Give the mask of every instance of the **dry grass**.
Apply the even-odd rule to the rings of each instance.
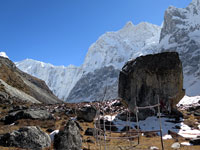
[[[54,113],[56,120],[48,120],[44,121],[40,120],[22,119],[17,121],[18,124],[10,126],[11,125],[5,125],[2,123],[0,123],[0,134],[6,133],[11,131],[16,130],[23,126],[32,126],[36,125],[41,127],[43,131],[45,131],[50,128],[53,129],[61,129],[64,127],[68,120],[70,116],[68,116],[64,113]],[[137,138],[133,139],[113,139],[109,140],[109,139],[106,140],[106,144],[107,150],[131,150],[130,146],[130,142],[132,145],[134,150],[146,150],[150,148],[151,146],[155,146],[161,149],[161,140],[159,136],[147,138],[148,137],[141,136],[140,139],[140,143],[138,146],[137,142]],[[84,131],[80,131],[83,138],[83,149],[94,150],[100,150],[100,144],[96,144],[96,139],[92,136],[88,136],[84,135],[85,132],[87,128],[94,128],[94,123],[80,122],[80,124],[82,127]],[[178,141],[180,143],[186,141],[184,138],[177,138],[179,139],[164,140],[164,146],[165,150],[172,150],[171,146],[173,143]],[[187,124],[191,124],[192,127],[196,121],[197,117],[192,116],[194,115],[188,115],[190,116],[185,116],[185,123]],[[6,114],[9,109],[9,107],[7,104],[6,107],[2,104],[0,104],[0,111],[1,111],[0,115],[1,117]],[[199,150],[200,146],[181,146],[180,150]],[[0,147],[0,150],[25,150],[21,148],[16,148]],[[121,133],[115,133],[111,132],[112,137],[122,137],[125,135]],[[101,150],[104,150],[104,146],[105,146],[104,140],[101,140]],[[45,148],[42,150],[53,150],[53,143],[50,148]],[[108,135],[111,133],[107,132],[106,134]],[[76,107],[71,105],[70,105],[70,107]]]

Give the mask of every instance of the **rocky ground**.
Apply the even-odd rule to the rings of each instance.
[[[105,147],[105,143],[104,138],[99,145],[100,138],[96,144],[96,138],[92,135],[95,133],[94,126],[96,122],[95,114],[99,112],[100,121],[102,124],[104,115],[106,132],[107,137],[126,137],[128,132],[126,132],[128,127],[132,131],[136,131],[135,126],[136,126],[135,117],[131,117],[130,120],[126,121],[126,115],[128,110],[123,106],[119,100],[89,103],[67,104],[54,104],[48,105],[27,103],[18,101],[13,101],[13,103],[8,103],[4,102],[0,104],[0,149],[3,150],[36,149],[43,149],[47,150],[54,149],[60,149],[58,145],[62,145],[62,138],[55,137],[55,142],[53,142],[54,138],[54,135],[60,131],[60,137],[65,137],[65,135],[75,134],[75,137],[80,137],[70,142],[75,144],[82,145],[82,149],[99,149]],[[200,135],[200,97],[195,97],[191,98],[185,96],[178,105],[179,109],[183,114],[183,118],[168,116],[162,116],[161,120],[163,129],[163,140],[165,149],[172,149],[173,146],[179,149],[200,149],[200,141],[198,138]],[[160,135],[156,133],[145,133],[140,136],[140,144],[137,144],[137,138],[117,139],[106,139],[106,145],[107,149],[130,149],[130,143],[134,149],[161,149]],[[159,127],[158,119],[155,115],[139,122],[139,126],[141,131],[150,130],[157,130]],[[67,123],[69,120],[75,120],[76,123]],[[109,128],[111,124],[113,128]],[[101,124],[101,129],[104,129]],[[192,103],[188,103],[189,100]]]

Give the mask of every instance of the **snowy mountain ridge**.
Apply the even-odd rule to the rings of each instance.
[[[83,70],[87,72],[90,72],[103,67],[107,66],[111,66],[111,65],[115,67],[115,69],[121,69],[125,62],[130,59],[135,58],[140,55],[143,55],[148,53],[152,53],[155,47],[158,43],[160,36],[159,37],[161,28],[158,26],[149,23],[143,22],[137,25],[133,25],[130,21],[120,30],[115,32],[108,32],[99,37],[99,38],[96,42],[91,45],[85,58],[85,60],[83,64]]]
[[[114,32],[108,32],[104,34],[94,43],[90,47],[84,61],[83,65],[79,67],[73,66],[62,67],[60,66],[57,67],[52,65],[41,62],[28,59],[16,63],[16,66],[22,70],[45,81],[52,91],[61,99],[71,101],[84,101],[97,100],[102,93],[106,85],[99,81],[102,90],[97,91],[100,87],[96,85],[96,77],[95,73],[99,73],[103,70],[105,71],[112,70],[116,75],[107,74],[108,78],[104,77],[107,81],[111,83],[109,87],[111,92],[107,94],[106,98],[117,98],[117,83],[118,73],[121,68],[127,60],[131,58],[135,58],[138,56],[146,54],[153,53],[156,45],[158,44],[160,32],[160,27],[149,23],[141,23],[137,25],[133,25],[132,22],[128,22],[121,30]],[[94,88],[96,93],[95,95],[88,97],[89,93],[86,92],[86,90],[93,91]],[[89,89],[85,89],[82,83],[86,83]],[[82,91],[82,96],[76,94],[79,92],[80,94]],[[79,80],[82,78],[81,82]],[[108,66],[112,66],[111,68]],[[86,95],[83,93],[87,93]]]
[[[68,67],[60,66],[55,66],[51,64],[46,63],[30,59],[27,59],[16,63],[16,66],[25,72],[30,74],[43,80],[44,80],[49,87],[59,98],[64,100],[65,99],[65,95],[68,95],[72,87],[72,85],[76,83],[76,78],[74,77],[78,74],[81,74],[80,71],[79,67],[77,67],[72,65],[66,66]]]
[[[185,8],[176,8],[171,6],[166,10],[164,18],[164,22],[163,27],[161,31],[160,42],[158,46],[158,51],[177,51],[179,54],[182,61],[184,74],[184,86],[187,90],[186,91],[190,96],[194,96],[200,94],[199,86],[200,84],[200,18],[200,0],[194,0]]]
[[[177,51],[179,54],[182,61],[184,74],[184,86],[186,89],[186,93],[191,96],[200,94],[199,86],[200,84],[200,22],[200,0],[194,0],[185,8],[176,8],[171,6],[166,10],[162,27],[161,27],[144,22],[137,25],[133,25],[132,22],[128,22],[123,28],[115,32],[108,32],[99,37],[98,40],[89,47],[88,51],[83,64],[79,67],[72,66],[64,67],[56,67],[32,61],[30,64],[28,60],[15,63],[19,68],[24,71],[44,80],[53,92],[60,98],[66,101],[76,102],[83,101],[89,101],[100,100],[104,94],[105,89],[107,89],[105,99],[110,99],[117,98],[118,77],[119,71],[124,64],[126,62],[130,59],[143,55],[166,51]]]

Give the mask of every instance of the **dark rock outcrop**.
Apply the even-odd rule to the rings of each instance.
[[[136,103],[137,106],[145,106],[154,105],[158,103],[158,96],[162,111],[172,110],[171,109],[176,108],[176,105],[179,101],[185,94],[185,90],[183,90],[183,78],[182,65],[177,52],[165,52],[165,53],[161,53],[153,55],[148,55],[139,57],[134,60],[130,61],[123,67],[119,77],[119,87],[118,94],[120,98],[122,98],[133,112]],[[149,109],[150,110],[145,109],[142,114],[141,118],[142,120],[149,116],[153,115],[157,110]]]
[[[2,121],[6,124],[10,124],[16,121],[16,120],[23,119],[30,119],[37,120],[35,119],[43,120],[47,120],[54,119],[52,115],[53,114],[51,114],[46,110],[20,110],[22,111],[18,111],[10,113],[1,120]]]
[[[0,139],[0,144],[1,146],[10,147],[17,147],[24,148],[28,149],[39,150],[45,147],[49,147],[51,144],[51,140],[49,136],[49,135],[44,132],[38,127],[32,126],[28,126],[30,127],[24,127],[10,133],[7,133],[1,136]]]
[[[87,122],[92,122],[94,119],[96,115],[97,111],[93,106],[85,106],[83,107],[79,110],[77,112],[77,119],[79,120],[83,120]]]
[[[82,146],[82,140],[79,127],[77,125],[78,123],[77,122],[73,120],[69,120],[65,127],[63,131],[59,131],[59,133],[55,135],[54,140],[54,146],[55,150],[80,150]]]

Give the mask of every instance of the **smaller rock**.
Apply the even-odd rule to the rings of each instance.
[[[10,113],[2,119],[0,120],[4,122],[4,124],[10,124],[16,121],[16,120],[23,119],[32,119],[47,120],[54,119],[52,115],[53,114],[51,114],[46,110],[28,110],[30,109],[26,110],[17,111]]]
[[[50,128],[45,131],[49,133],[50,133],[54,131],[54,129]]]
[[[189,142],[194,145],[200,145],[200,138],[193,138],[195,139],[191,139]]]
[[[172,144],[171,147],[171,148],[175,149],[179,149],[180,148],[180,144],[177,142],[176,142]]]
[[[159,148],[155,146],[152,146],[148,148],[151,150],[159,150]]]
[[[82,146],[82,140],[79,127],[76,125],[79,124],[75,121],[71,119],[72,120],[69,120],[64,128],[64,130],[58,132],[60,133],[56,134],[55,133],[54,140],[54,149],[57,150],[80,150]]]
[[[96,130],[93,128],[87,128],[86,132],[85,130],[85,135],[90,136],[92,136],[96,134]]]
[[[154,137],[158,136],[158,134],[153,132],[145,132],[144,135],[146,137]]]
[[[168,129],[168,134],[169,134],[173,137],[171,138],[177,139],[178,137],[182,137],[180,135],[173,131],[169,130]]]
[[[87,122],[92,122],[94,119],[96,115],[97,111],[93,106],[85,106],[83,107],[79,110],[77,112],[77,119],[79,120],[83,120]]]
[[[93,143],[94,144],[96,142],[92,141],[94,140],[88,139],[84,142],[89,143]]]

